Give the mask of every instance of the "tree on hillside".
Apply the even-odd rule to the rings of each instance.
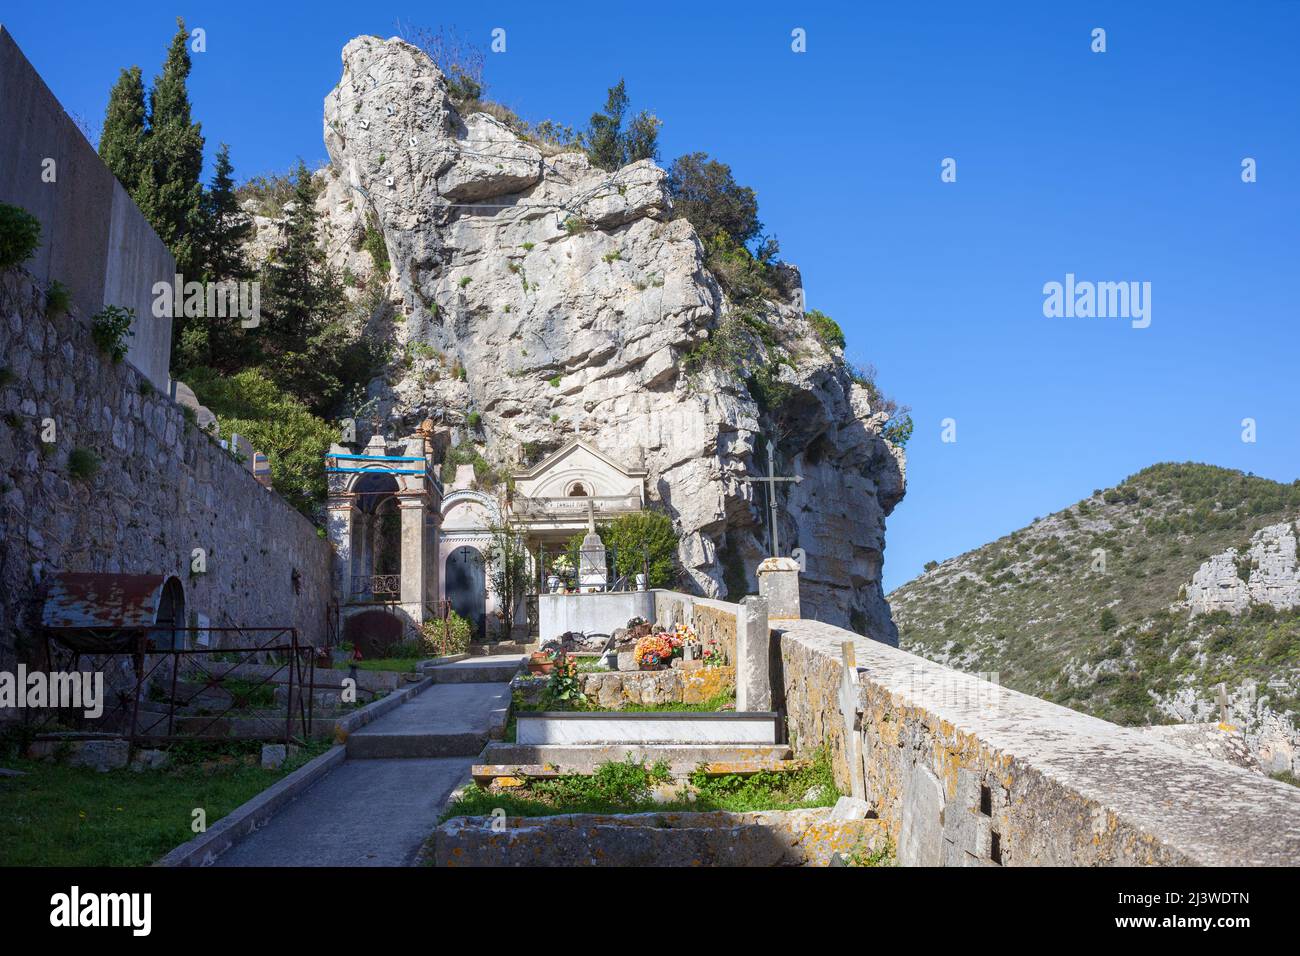
[[[243,246],[253,232],[253,224],[240,208],[236,193],[228,145],[223,143],[218,152],[211,184],[204,193],[202,210],[203,232],[201,239],[201,258],[203,278],[208,281],[235,280],[247,278],[250,272]]]
[[[253,224],[240,208],[233,177],[233,169],[227,144],[222,144],[217,156],[211,185],[204,191],[201,212],[202,229],[198,237],[199,278],[205,282],[243,281],[254,278],[243,247],[253,230]],[[173,321],[175,347],[172,366],[183,371],[200,365],[227,371],[234,371],[246,366],[257,331],[247,332],[235,318],[192,317],[178,316]]]
[[[318,413],[327,409],[337,397],[338,381],[331,381],[330,343],[323,340],[325,331],[339,324],[342,301],[342,286],[326,262],[324,251],[318,244],[318,216],[314,205],[318,190],[306,165],[300,160],[295,171],[294,197],[283,227],[283,241],[272,253],[263,270],[263,314],[265,318],[259,338],[267,365],[276,383],[301,399]],[[318,354],[318,346],[326,351]]]
[[[98,151],[101,158],[122,184],[129,194],[134,195],[139,188],[144,166],[144,146],[147,133],[145,122],[145,94],[140,67],[135,66],[122,70],[117,82],[112,88],[100,137]]]
[[[617,85],[609,89],[604,111],[593,114],[583,140],[590,162],[599,168],[610,171],[643,159],[655,159],[658,154],[657,136],[662,121],[647,111],[640,112],[624,127],[629,101],[624,80],[620,79]]]
[[[315,205],[320,187],[301,159],[295,171],[294,194],[283,227],[283,239],[262,268],[262,324],[249,339],[257,342],[258,355],[255,360],[266,367],[276,384],[321,416],[333,413],[351,390],[368,381],[380,359],[382,347],[360,336],[347,321],[342,282],[329,266],[318,236],[318,216]]]
[[[200,237],[202,226],[202,186],[200,182],[204,141],[199,123],[192,123],[187,81],[191,68],[187,33],[183,20],[177,19],[178,30],[171,43],[163,68],[150,93],[149,128],[143,144],[144,167],[135,196],[136,202],[172,252],[182,275],[198,277]]]
[[[667,181],[668,190],[673,201],[673,217],[689,220],[703,241],[707,242],[720,232],[725,232],[738,243],[747,244],[759,236],[763,227],[758,218],[758,203],[754,189],[736,184],[730,166],[713,159],[703,152],[694,152],[677,158],[672,164]]]

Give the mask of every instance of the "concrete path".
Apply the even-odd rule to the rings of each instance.
[[[348,759],[411,757],[475,756],[484,748],[493,727],[504,728],[511,697],[509,683],[472,683],[459,682],[434,685],[394,710],[348,735]]]
[[[348,737],[348,759],[277,814],[265,826],[217,858],[215,866],[409,866],[434,827],[443,804],[451,790],[467,777],[471,766],[495,727],[503,727],[510,703],[509,683],[498,679],[501,656],[484,666],[488,658],[474,658],[441,668],[475,668],[484,681],[471,683],[460,678],[434,685]]]
[[[413,759],[348,760],[270,820],[267,825],[218,857],[214,865],[229,867],[254,866],[410,866],[423,841],[431,834],[448,793],[467,776],[474,757]]]

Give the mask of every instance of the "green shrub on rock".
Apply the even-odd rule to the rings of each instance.
[[[8,204],[0,203],[0,269],[5,269],[20,265],[34,255],[39,244],[41,230],[39,221],[24,209]]]

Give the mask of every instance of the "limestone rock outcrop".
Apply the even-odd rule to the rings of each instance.
[[[325,100],[325,141],[330,157],[319,202],[331,264],[365,279],[376,269],[366,248],[381,233],[389,258],[385,302],[370,321],[395,344],[397,359],[369,393],[379,415],[400,428],[430,417],[447,429],[450,443],[472,442],[488,460],[501,465],[530,463],[577,432],[615,458],[649,470],[649,496],[672,516],[682,535],[680,558],[692,589],[713,596],[756,590],[754,568],[767,551],[766,503],[761,487],[739,479],[766,472],[766,440],[776,438],[779,470],[804,476],[780,501],[782,547],[803,549],[805,613],[895,644],[898,640],[880,584],[885,518],[904,494],[904,454],[880,435],[887,416],[871,406],[868,390],[854,382],[838,348],[824,345],[804,317],[797,270],[786,268],[787,295],[746,308],[767,330],[757,348],[785,395],[778,416],[761,406],[741,373],[721,366],[685,370],[686,355],[738,312],[705,266],[703,247],[689,221],[672,219],[665,170],[646,160],[609,172],[593,167],[580,151],[557,151],[529,140],[485,112],[461,116],[438,69],[419,49],[401,40],[358,37],[343,48],[343,78]]]
[[[1300,606],[1300,554],[1297,550],[1296,524],[1284,522],[1262,528],[1252,536],[1248,547],[1241,550],[1234,548],[1212,556],[1196,571],[1186,589],[1186,599],[1194,615],[1223,610],[1236,614],[1246,611],[1254,604],[1266,605],[1280,611]]]

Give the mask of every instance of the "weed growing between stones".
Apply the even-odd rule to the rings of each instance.
[[[97,346],[116,363],[120,363],[127,353],[126,339],[134,335],[131,326],[136,316],[133,309],[109,305],[92,317],[92,336]]]
[[[97,455],[88,448],[78,447],[73,449],[69,456],[68,463],[68,473],[74,480],[85,481],[90,480],[99,471],[100,461]]]
[[[884,845],[873,851],[863,844],[856,845],[850,852],[846,862],[849,867],[891,867],[898,866],[896,848],[892,840],[887,840]]]
[[[67,313],[70,305],[70,293],[66,286],[57,280],[52,280],[46,291],[46,308],[45,313],[47,318],[53,318]]]

